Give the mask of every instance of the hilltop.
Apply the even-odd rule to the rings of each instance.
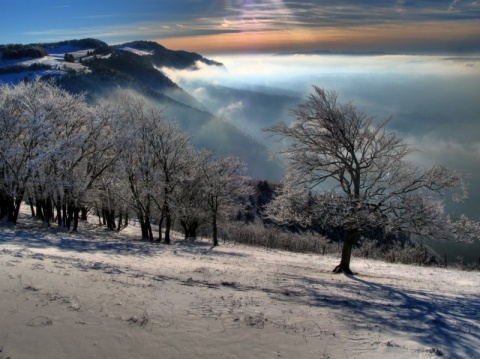
[[[213,150],[219,155],[235,155],[248,164],[249,175],[259,178],[280,178],[282,170],[278,163],[269,160],[266,147],[246,134],[231,121],[227,121],[210,112],[206,106],[167,76],[161,69],[165,68],[195,71],[199,65],[223,68],[222,64],[192,52],[170,50],[155,42],[147,41],[137,41],[111,46],[94,38],[53,43],[22,45],[0,45],[0,83],[14,83],[40,76],[46,79],[52,78],[60,86],[72,93],[85,93],[88,101],[92,103],[117,96],[119,90],[130,91],[146,100],[149,105],[163,109],[165,116],[176,119],[180,128],[192,134],[192,141],[197,147]]]

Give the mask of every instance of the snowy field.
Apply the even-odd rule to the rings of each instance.
[[[89,51],[93,51],[95,49],[80,49],[74,46],[68,45],[52,48],[47,48],[49,56],[34,59],[26,58],[18,60],[4,60],[0,58],[0,68],[11,66],[22,66],[26,68],[26,71],[4,74],[0,74],[0,84],[5,83],[15,83],[26,78],[34,79],[36,76],[55,75],[63,75],[67,73],[67,70],[71,70],[87,72],[90,70],[87,67],[78,62],[72,63],[65,61],[64,57],[66,53],[72,54],[76,60],[82,58],[88,61],[87,55]],[[44,65],[51,67],[51,69],[46,69],[34,70],[28,69],[28,67],[35,64]]]
[[[0,358],[315,358],[480,358],[480,273],[392,264],[353,258],[352,268],[357,276],[334,275],[330,272],[339,260],[333,257],[292,253],[228,244],[212,249],[206,240],[190,243],[179,240],[168,246],[137,241],[139,230],[132,226],[119,233],[111,233],[94,224],[81,224],[79,234],[69,234],[46,229],[24,217],[16,228],[0,224]]]

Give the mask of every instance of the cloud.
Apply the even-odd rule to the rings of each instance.
[[[404,12],[404,8],[406,1],[407,0],[396,0],[395,5],[395,11],[399,13],[403,13]]]
[[[242,111],[244,106],[243,101],[240,100],[229,104],[225,107],[217,111],[216,115],[223,119],[228,120],[226,121],[234,122],[235,115]]]
[[[15,23],[11,21],[8,13],[4,14],[5,26],[11,33],[21,34],[31,42],[62,40],[67,38],[94,37],[109,42],[123,42],[135,39],[157,39],[170,47],[203,52],[236,51],[283,51],[289,49],[303,49],[328,48],[348,50],[380,50],[400,52],[437,51],[462,50],[479,47],[478,22],[480,15],[477,1],[442,0],[438,1],[418,0],[414,1],[400,0],[390,1],[372,0],[368,2],[327,0],[317,1],[270,0],[259,1],[207,0],[188,1],[188,6],[176,0],[167,0],[160,2],[139,1],[112,9],[101,2],[98,7],[74,7],[69,17],[65,9],[57,9],[58,16],[48,16],[49,21],[36,22],[33,27],[28,20]],[[40,14],[37,19],[47,18],[40,15],[45,9],[35,3],[30,12]],[[11,11],[17,11],[20,6],[14,4]]]
[[[480,160],[480,142],[459,142],[442,135],[433,133],[429,133],[422,136],[416,136],[410,135],[405,138],[413,147],[419,151],[414,156],[421,162],[423,162],[427,165],[431,165],[436,163],[440,163],[451,166],[458,167],[458,166],[463,167],[471,163],[478,163]]]
[[[479,56],[459,56],[455,57],[398,55],[382,56],[297,55],[281,56],[252,55],[244,56],[216,56],[214,59],[225,64],[225,68],[202,67],[199,71],[179,71],[165,70],[168,76],[172,77],[203,103],[215,105],[215,113],[229,119],[247,134],[260,133],[260,124],[248,122],[253,118],[246,114],[249,109],[245,96],[240,93],[237,98],[231,96],[222,104],[218,94],[226,91],[218,90],[215,98],[207,86],[216,85],[242,90],[254,91],[293,98],[305,99],[312,90],[312,85],[337,91],[342,102],[352,101],[362,111],[379,119],[394,116],[388,127],[419,150],[412,159],[428,168],[435,164],[444,164],[464,171],[469,175],[471,186],[471,198],[464,206],[472,217],[480,220],[480,187],[480,142],[478,138],[480,131],[480,104],[477,98],[480,91],[480,74],[477,66],[468,66],[468,64],[479,64]],[[283,118],[278,111],[278,117],[268,117],[271,121],[292,120],[288,116]]]
[[[456,5],[460,3],[462,1],[460,0],[453,0],[450,4],[447,10],[450,11],[454,11],[456,7]]]
[[[222,23],[221,26],[224,27],[229,27],[231,23],[231,22],[227,20],[224,18]]]

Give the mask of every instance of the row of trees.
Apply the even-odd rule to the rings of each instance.
[[[45,56],[48,56],[48,52],[42,47],[37,45],[30,45],[12,44],[10,45],[0,45],[0,56],[5,60],[16,60],[24,58],[41,58]]]
[[[165,226],[165,242],[169,243],[173,220],[177,219],[188,237],[194,237],[199,226],[209,223],[212,229],[214,245],[218,244],[217,231],[218,221],[224,209],[242,186],[243,164],[236,158],[215,158],[212,152],[194,149],[190,143],[190,136],[179,130],[175,123],[165,118],[160,110],[148,108],[142,100],[125,94],[120,95],[116,103],[101,103],[95,106],[88,105],[83,96],[72,95],[49,82],[37,80],[12,86],[0,86],[0,208],[0,218],[16,224],[22,202],[28,199],[32,205],[32,212],[49,226],[54,219],[60,227],[76,231],[80,217],[85,217],[88,210],[95,210],[104,217],[110,229],[119,228],[127,223],[130,213],[135,214],[141,226],[143,238],[154,240],[152,222]],[[163,238],[160,229],[158,241]]]
[[[181,131],[156,108],[147,108],[143,100],[121,93],[115,103],[100,103],[95,106],[88,105],[83,96],[72,95],[51,83],[36,81],[0,87],[0,219],[16,223],[22,201],[29,199],[34,214],[49,225],[55,218],[59,227],[76,231],[80,217],[85,217],[89,209],[97,211],[111,229],[120,228],[128,223],[128,217],[134,213],[140,224],[143,239],[154,240],[152,225],[158,224],[158,240],[162,240],[162,227],[166,228],[164,242],[170,243],[170,234],[174,220],[182,226],[186,237],[195,237],[199,226],[209,223],[214,245],[218,245],[218,221],[224,211],[244,187],[243,164],[236,158],[215,158],[211,151],[193,149],[189,135]],[[382,233],[393,238],[402,233],[417,235],[421,238],[468,240],[479,237],[480,225],[462,216],[454,220],[445,212],[443,203],[445,193],[451,193],[454,200],[462,200],[467,196],[463,175],[440,166],[424,169],[408,161],[412,149],[402,139],[387,131],[388,120],[378,123],[349,104],[338,103],[336,93],[317,88],[305,103],[292,110],[293,124],[282,123],[268,130],[288,141],[282,152],[287,162],[287,178],[273,200],[269,198],[262,203],[265,219],[288,228],[293,225],[326,230],[331,229],[344,235],[341,262],[334,271],[349,273],[352,248],[356,239],[369,233]]]

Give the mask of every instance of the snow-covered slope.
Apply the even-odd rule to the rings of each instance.
[[[480,358],[480,273],[392,264],[354,258],[352,268],[358,276],[335,275],[330,272],[339,259],[334,257],[290,253],[228,244],[210,250],[210,241],[201,240],[193,244],[178,240],[169,246],[136,241],[139,229],[131,225],[119,233],[112,233],[95,224],[83,224],[79,234],[67,234],[44,229],[31,222],[23,227],[0,227],[0,272],[3,279],[0,289],[0,347],[5,357],[70,358],[100,357],[105,358],[278,358]]]
[[[25,58],[13,60],[6,60],[0,59],[0,83],[15,83],[26,78],[32,79],[37,76],[54,75],[65,75],[68,71],[83,72],[89,72],[88,67],[78,62],[69,62],[65,61],[65,54],[68,53],[73,55],[75,59],[85,58],[88,52],[94,49],[83,49],[70,45],[65,45],[57,48],[47,48],[49,55],[41,58]],[[8,68],[15,68],[15,71],[8,72]],[[22,67],[26,70],[17,69]],[[33,67],[37,64],[37,68]]]

